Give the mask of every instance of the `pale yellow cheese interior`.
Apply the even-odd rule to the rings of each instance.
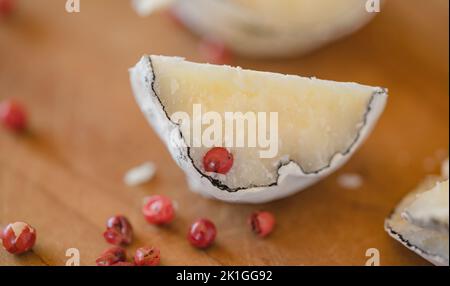
[[[313,173],[327,167],[335,153],[344,153],[352,146],[364,124],[365,116],[372,97],[376,89],[368,86],[346,83],[342,83],[270,73],[251,71],[235,68],[187,62],[177,58],[151,56],[155,77],[154,89],[169,116],[179,111],[184,111],[192,117],[193,104],[201,104],[203,112],[212,111],[221,113],[228,112],[278,112],[278,136],[279,150],[276,157],[269,159],[260,159],[258,148],[229,148],[234,157],[234,164],[227,176],[216,176],[219,180],[230,188],[242,188],[267,185],[276,182],[278,166],[282,163],[292,160],[299,164],[305,173]],[[203,172],[202,159],[209,147],[191,148],[191,156],[196,167]]]

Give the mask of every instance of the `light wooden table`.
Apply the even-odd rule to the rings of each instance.
[[[107,217],[121,212],[129,217],[135,229],[136,239],[129,252],[139,245],[147,244],[161,247],[162,265],[364,265],[366,249],[377,248],[380,252],[382,265],[428,265],[425,261],[390,238],[383,230],[383,221],[398,201],[428,173],[438,172],[440,160],[447,156],[449,135],[448,36],[448,1],[397,0],[388,2],[374,21],[357,33],[306,56],[287,60],[258,61],[238,58],[232,64],[248,68],[384,86],[391,90],[388,107],[371,137],[342,170],[307,190],[290,198],[263,205],[233,205],[205,199],[188,191],[183,173],[179,170],[138,109],[131,94],[127,71],[144,53],[184,56],[191,60],[202,61],[197,48],[198,38],[174,25],[163,13],[147,18],[138,18],[127,1],[95,0],[81,1],[81,14],[67,14],[64,9],[65,0],[22,0],[17,15],[10,20],[0,22],[0,99],[15,97],[27,105],[30,114],[31,132],[26,136],[14,136],[0,129],[0,224],[23,219],[38,229],[38,242],[33,252],[17,258],[0,249],[0,265],[65,265],[67,248],[79,248],[83,265],[92,265],[96,257],[107,245],[101,236]],[[170,227],[158,228],[147,225],[139,211],[145,195],[166,193],[179,203],[178,217]],[[191,221],[205,215],[216,222],[219,234],[216,245],[207,251],[199,251],[190,247],[184,236]],[[275,212],[279,226],[270,238],[263,240],[255,238],[246,225],[246,217],[251,211],[262,208]],[[155,180],[141,187],[129,188],[121,182],[127,169],[148,160],[156,162],[159,169]],[[355,171],[364,177],[364,185],[359,190],[344,190],[337,183],[338,174]]]

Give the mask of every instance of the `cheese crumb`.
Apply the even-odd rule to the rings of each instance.
[[[147,162],[143,164],[138,166],[131,169],[125,174],[124,179],[124,183],[129,186],[137,186],[145,183],[151,180],[154,176],[156,172],[156,167],[154,163],[150,162]]]
[[[363,184],[363,179],[360,175],[353,173],[347,173],[339,176],[337,180],[340,187],[347,189],[352,189],[352,190],[360,188]]]

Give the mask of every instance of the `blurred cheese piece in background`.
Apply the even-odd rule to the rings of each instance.
[[[169,7],[176,0],[132,0],[132,4],[137,13],[141,16],[145,16],[149,15],[153,12],[162,9]]]
[[[449,266],[449,193],[449,189],[448,180],[440,183],[441,177],[428,177],[424,181],[416,190],[406,195],[396,208],[392,215],[387,218],[385,222],[385,229],[392,237],[414,252],[436,265],[445,266]]]
[[[305,53],[329,42],[354,32],[366,24],[376,13],[372,9],[367,9],[367,1],[359,0],[347,0],[343,1],[329,0],[224,0],[220,1],[202,0],[133,0],[134,7],[140,15],[148,15],[157,8],[163,8],[172,4],[175,13],[186,26],[201,36],[221,41],[232,50],[240,54],[250,57],[279,57]]]

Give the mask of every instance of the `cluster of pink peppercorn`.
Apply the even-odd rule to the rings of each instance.
[[[110,218],[107,222],[107,228],[104,235],[106,242],[117,245],[104,251],[96,261],[97,265],[102,266],[155,266],[160,264],[160,252],[158,248],[154,247],[140,247],[135,253],[133,262],[126,262],[126,250],[119,245],[127,245],[131,243],[132,239],[132,226],[126,217],[119,215]],[[147,198],[142,211],[147,222],[154,225],[163,225],[171,223],[175,217],[175,209],[172,200],[162,195],[157,195]],[[217,230],[213,222],[207,219],[203,218],[194,222],[190,227],[188,231],[187,238],[192,246],[203,249],[210,247],[213,243],[217,234]],[[271,233],[275,225],[275,221],[274,217],[271,213],[263,211],[259,211],[251,214],[249,221],[252,231],[261,237],[265,237]]]
[[[126,251],[122,246],[130,244],[132,241],[133,232],[131,224],[126,217],[119,215],[110,218],[107,222],[107,228],[103,235],[106,241],[116,246],[107,249],[96,259],[96,264],[100,266],[155,266],[160,264],[160,252],[158,248],[145,246],[137,249],[134,256],[133,262],[126,262],[127,256]],[[17,222],[9,224],[5,227],[0,236],[4,249],[13,254],[22,254],[32,249],[36,241],[36,230],[28,224],[23,222]],[[161,225],[171,222],[174,217],[173,207],[172,203],[167,204],[168,198],[161,196],[154,196],[144,207],[143,211],[147,220],[153,224]],[[199,248],[206,248],[212,245],[215,239],[217,232],[214,223],[207,219],[199,219],[193,223],[189,229],[187,238],[192,245]],[[275,222],[273,215],[268,212],[255,212],[250,216],[249,221],[252,230],[259,236],[264,237],[270,234],[274,226]]]
[[[99,266],[154,266],[159,265],[160,259],[160,253],[159,249],[152,247],[139,247],[136,251],[132,262],[128,262],[126,251],[122,246],[128,245],[132,242],[133,234],[132,226],[131,225],[127,218],[121,215],[117,215],[108,219],[105,232],[102,234],[107,242],[116,246],[106,249],[96,260],[96,264]]]

